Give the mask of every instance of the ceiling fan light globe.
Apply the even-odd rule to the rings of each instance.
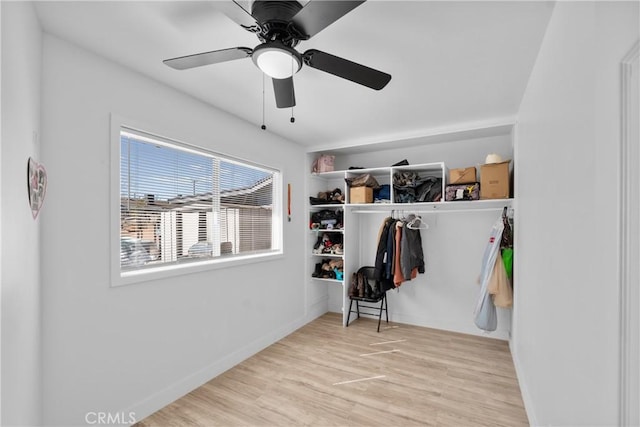
[[[261,45],[256,48],[252,56],[253,60],[257,67],[270,77],[276,79],[282,79],[289,78],[301,68],[302,62],[299,54],[294,49],[277,46],[269,46]]]

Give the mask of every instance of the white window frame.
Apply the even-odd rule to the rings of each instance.
[[[281,168],[259,165],[255,162],[216,152],[206,147],[190,144],[179,139],[165,136],[167,132],[160,132],[156,127],[138,123],[132,120],[123,118],[115,114],[111,114],[110,135],[110,173],[110,264],[111,278],[110,282],[112,287],[157,280],[216,269],[232,267],[277,259],[283,257],[283,201],[282,172]],[[121,132],[124,128],[139,133],[149,135],[170,146],[175,146],[200,153],[207,153],[222,157],[226,160],[237,161],[245,164],[258,166],[274,171],[273,178],[273,184],[274,192],[272,218],[272,250],[258,254],[236,255],[232,257],[221,257],[182,264],[161,265],[157,267],[126,271],[121,271],[120,248],[120,233],[121,221],[120,202]]]

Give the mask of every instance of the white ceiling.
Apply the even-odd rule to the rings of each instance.
[[[465,2],[449,1],[381,1],[369,0],[309,40],[298,45],[299,51],[315,48],[391,74],[393,79],[384,90],[376,91],[305,66],[294,76],[297,105],[294,109],[295,123],[290,123],[291,109],[276,110],[271,82],[266,80],[266,125],[270,131],[307,146],[328,146],[386,140],[418,135],[434,128],[512,117],[516,114],[554,4],[540,1]],[[218,2],[171,1],[155,2],[47,2],[37,3],[37,12],[44,30],[99,54],[259,126],[262,120],[262,75],[249,58],[182,71],[171,69],[162,63],[163,59],[237,46],[255,47],[260,41],[220,12]]]

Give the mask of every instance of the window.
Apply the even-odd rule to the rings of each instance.
[[[120,259],[119,263],[121,276],[161,269],[170,270],[186,265],[218,264],[226,261],[256,257],[262,255],[279,253],[281,240],[278,222],[281,218],[279,172],[273,169],[224,156],[198,148],[126,128],[120,128],[120,192]]]

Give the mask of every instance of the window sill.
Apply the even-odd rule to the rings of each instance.
[[[272,252],[242,256],[236,256],[232,258],[216,259],[190,263],[181,265],[175,265],[131,271],[121,273],[119,272],[112,278],[111,287],[116,287],[157,280],[186,275],[196,273],[251,264],[279,259],[284,257],[283,251],[272,251]]]

